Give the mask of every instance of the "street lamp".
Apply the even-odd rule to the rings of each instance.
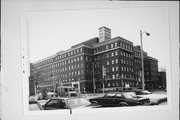
[[[147,36],[150,36],[150,33],[140,30],[140,35],[141,49],[141,55],[142,69],[142,75],[141,73],[142,81],[142,89],[145,90],[145,86],[144,75],[144,67],[143,56],[144,58],[143,53],[143,49],[142,36],[144,32]]]

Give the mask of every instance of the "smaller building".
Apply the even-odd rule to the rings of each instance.
[[[160,69],[158,73],[158,88],[161,89],[166,89],[166,70],[164,69]]]
[[[157,89],[158,87],[158,60],[152,57],[150,57],[148,56],[144,61],[144,70],[145,84],[145,88],[148,89]]]

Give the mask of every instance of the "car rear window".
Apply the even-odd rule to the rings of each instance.
[[[29,104],[29,108],[30,112],[32,110],[41,110],[39,106],[35,103],[33,104]]]
[[[70,107],[72,108],[81,106],[90,105],[91,104],[87,99],[83,98],[77,98],[73,99],[70,99],[67,101]]]
[[[58,100],[54,99],[50,100],[46,105],[46,107],[51,107],[56,108],[57,106]]]
[[[108,98],[115,98],[116,94],[112,93],[107,94],[105,97]]]

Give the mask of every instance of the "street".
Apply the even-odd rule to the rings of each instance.
[[[167,92],[159,90],[155,90],[157,91],[151,91],[151,96],[150,97],[153,96],[153,100],[154,99],[160,99],[165,96],[166,97],[167,96]],[[89,100],[93,98],[102,97],[107,93],[92,93],[90,94],[81,94],[81,97],[84,97]],[[162,101],[164,102],[161,102],[157,104],[148,104],[151,105],[160,105],[158,106],[163,105],[167,105],[167,101]],[[38,100],[38,102],[42,105],[43,105],[49,100]],[[148,99],[149,96],[147,96]],[[146,99],[146,96],[144,96],[145,97]],[[150,99],[152,99],[151,97]],[[154,97],[155,95],[155,98]]]

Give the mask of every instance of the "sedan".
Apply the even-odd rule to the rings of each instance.
[[[167,95],[165,94],[159,94],[153,93],[149,91],[145,90],[136,90],[134,91],[137,96],[141,97],[145,97],[150,99],[150,105],[158,105],[159,104],[167,101]]]
[[[91,106],[91,104],[87,99],[82,97],[81,98],[75,97],[77,98],[66,98],[56,97],[58,98],[53,98],[51,99],[44,105],[43,106],[45,110],[50,110],[65,109],[69,109],[82,108]]]
[[[89,99],[89,101],[93,104],[97,104],[103,106],[130,106],[143,105],[148,104],[150,100],[148,99],[150,98],[145,98],[136,96],[135,94],[130,92],[131,93],[108,93],[103,96],[104,97],[100,97]]]

